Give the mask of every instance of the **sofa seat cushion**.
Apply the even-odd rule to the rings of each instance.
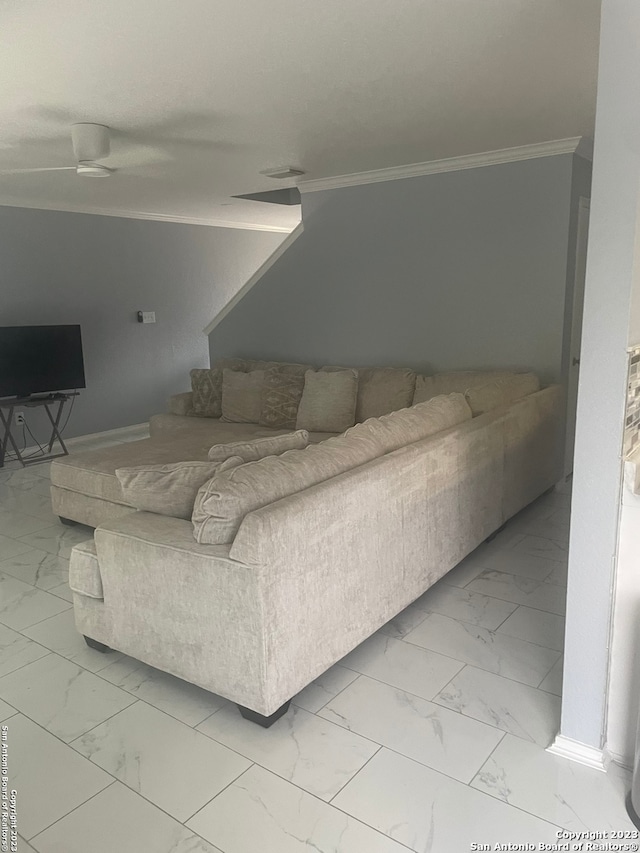
[[[356,411],[356,421],[360,423],[370,418],[375,418],[408,407],[412,405],[416,379],[416,373],[410,369],[384,368],[363,368],[358,370],[358,391]]]
[[[209,438],[196,437],[172,441],[165,441],[150,439],[119,444],[111,447],[77,453],[55,460],[51,467],[51,483],[56,486],[93,497],[128,505],[123,495],[121,486],[115,474],[116,469],[144,465],[156,465],[195,460],[206,461],[210,443]]]
[[[195,538],[200,543],[223,544],[232,542],[241,523],[247,513],[322,482],[366,463],[388,452],[470,419],[471,412],[462,395],[452,395],[357,425],[338,436],[330,438],[320,444],[251,462],[216,476],[200,489],[194,507],[193,521]]]
[[[459,393],[465,394],[468,389],[481,385],[493,380],[513,375],[513,371],[454,371],[435,374],[431,376],[417,376],[413,400],[413,404],[424,402],[436,396],[444,394]]]
[[[95,541],[92,539],[74,546],[71,552],[69,567],[69,586],[73,592],[91,598],[102,600],[104,596],[102,580],[96,550]]]
[[[262,426],[258,424],[238,423],[227,423],[217,419],[195,418],[183,415],[167,414],[159,414],[151,417],[150,424],[150,434],[152,438],[170,438],[174,440],[184,437],[199,435],[207,439],[210,447],[216,444],[228,443],[242,441],[250,441],[256,438],[288,434],[292,431],[288,429],[275,429]],[[335,432],[321,432],[309,431],[309,443],[316,443],[336,434]]]
[[[540,390],[540,383],[538,377],[532,373],[522,373],[494,379],[487,383],[468,389],[465,396],[474,416],[483,414],[503,405],[507,405]]]

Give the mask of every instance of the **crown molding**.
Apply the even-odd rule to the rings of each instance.
[[[95,208],[79,205],[73,205],[38,203],[5,203],[0,203],[0,207],[20,208],[105,216],[121,218],[146,220],[182,224],[255,231],[272,232],[287,234],[291,233],[291,228],[282,226],[272,226],[260,223],[250,223],[221,219],[211,219],[137,211]]]
[[[343,175],[298,181],[297,186],[302,194],[318,191],[401,179],[481,167],[576,152],[586,156],[579,148],[586,148],[582,136],[527,145],[431,161]]]
[[[247,294],[263,276],[288,249],[292,244],[304,232],[304,225],[301,220],[298,225],[291,231],[288,234],[279,246],[275,250],[261,265],[233,297],[221,310],[207,326],[203,331],[205,335],[209,335],[215,328]]]

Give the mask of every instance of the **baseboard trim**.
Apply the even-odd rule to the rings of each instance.
[[[557,735],[552,745],[548,747],[546,751],[550,753],[596,769],[605,772],[605,768],[604,751],[561,735]]]

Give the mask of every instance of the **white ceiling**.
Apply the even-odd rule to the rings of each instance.
[[[108,180],[82,179],[70,172],[0,175],[0,204],[129,213],[291,229],[298,219],[298,209],[230,199],[230,195],[278,188],[284,184],[260,175],[262,170],[287,164],[303,168],[310,179],[415,163],[593,133],[600,0],[182,0],[4,0],[0,5],[0,75],[3,107],[0,128],[0,169],[73,164],[69,126],[76,121],[100,122],[113,128],[112,155],[105,163],[119,170]]]

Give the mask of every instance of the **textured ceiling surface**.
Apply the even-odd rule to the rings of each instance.
[[[0,129],[0,169],[73,165],[69,125],[81,121],[103,123],[112,127],[112,154],[104,163],[118,170],[107,180],[80,179],[71,171],[0,175],[0,204],[131,212],[287,228],[294,226],[298,210],[230,197],[282,187],[259,172],[284,165],[301,167],[311,179],[426,161],[593,133],[597,66],[599,2],[592,0],[224,0],[6,0],[0,6],[0,73],[3,107]]]

